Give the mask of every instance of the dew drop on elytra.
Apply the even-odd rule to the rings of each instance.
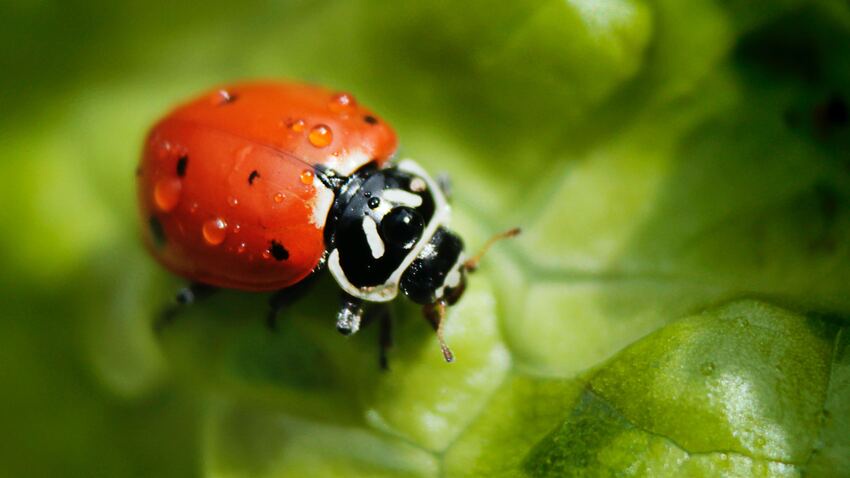
[[[298,119],[288,122],[288,126],[290,130],[294,132],[299,133],[303,131],[305,127],[305,121],[302,119]]]
[[[225,220],[221,218],[214,218],[205,222],[202,227],[202,232],[204,240],[211,245],[218,245],[225,241],[227,233],[227,224]]]
[[[153,198],[157,208],[164,212],[170,212],[176,207],[179,202],[182,189],[182,182],[176,178],[164,178],[157,181],[154,187]]]
[[[313,183],[314,175],[313,171],[312,171],[308,169],[303,171],[302,171],[300,175],[300,182],[305,185],[309,185]]]
[[[312,128],[308,136],[309,142],[315,147],[320,148],[328,146],[332,141],[333,135],[331,130],[327,125],[319,124]]]
[[[335,113],[347,113],[353,111],[356,107],[356,101],[353,95],[344,92],[342,93],[338,93],[332,96],[328,106],[331,111]]]

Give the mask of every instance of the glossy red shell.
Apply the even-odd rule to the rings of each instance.
[[[141,163],[137,172],[138,198],[145,242],[159,262],[181,276],[215,286],[256,291],[280,289],[297,283],[312,272],[324,254],[323,228],[332,195],[312,174],[312,165],[322,164],[348,174],[372,160],[382,165],[396,150],[396,136],[391,128],[369,111],[356,104],[351,96],[304,84],[269,82],[238,84],[213,90],[174,110],[153,127],[145,143]]]

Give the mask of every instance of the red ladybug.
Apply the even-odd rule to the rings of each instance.
[[[446,307],[459,299],[465,287],[466,274],[474,268],[480,255],[472,259],[465,258],[462,240],[447,228],[451,211],[441,186],[413,161],[391,162],[397,143],[394,131],[372,112],[357,104],[352,95],[301,84],[268,82],[239,84],[211,91],[177,108],[154,126],[147,139],[137,173],[138,197],[146,244],[155,258],[171,271],[201,285],[252,291],[287,290],[326,266],[345,292],[336,327],[346,335],[357,332],[366,304],[392,301],[400,291],[421,305],[438,332],[445,357],[449,361],[453,358],[442,340],[441,327]],[[192,289],[177,297],[183,302],[192,301]],[[499,237],[517,233],[513,230]]]

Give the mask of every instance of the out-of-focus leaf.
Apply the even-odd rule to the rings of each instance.
[[[418,477],[435,476],[439,467],[437,459],[429,453],[398,440],[361,428],[331,426],[300,420],[255,406],[250,407],[221,404],[211,413],[207,427],[209,435],[205,448],[205,471],[208,476],[220,478],[298,476],[395,477]]]

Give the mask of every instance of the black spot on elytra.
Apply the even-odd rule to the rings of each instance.
[[[378,119],[376,117],[369,115],[364,115],[363,120],[367,123],[371,125],[374,125],[378,123]]]
[[[166,238],[164,230],[161,223],[154,215],[149,218],[149,228],[154,241],[156,247],[162,247],[166,242]]]
[[[248,177],[248,181],[249,185],[253,185],[255,179],[259,178],[260,176],[259,172],[257,170],[253,170],[249,175]]]
[[[282,261],[289,258],[289,253],[287,249],[281,244],[274,240],[272,240],[271,245],[268,250],[274,259],[278,261]]]
[[[176,166],[176,172],[178,177],[183,177],[185,176],[188,163],[188,159],[189,159],[187,155],[181,155],[178,159]]]

